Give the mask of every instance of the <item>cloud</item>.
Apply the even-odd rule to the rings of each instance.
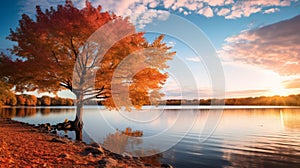
[[[144,28],[147,24],[151,23],[154,19],[164,20],[168,18],[169,14],[169,12],[165,10],[157,9],[152,9],[158,6],[161,2],[156,0],[129,0],[131,1],[125,0],[116,0],[112,1],[100,0],[91,0],[94,6],[99,5],[103,6],[103,10],[110,11],[112,11],[118,15],[123,16],[129,16],[131,20],[131,22],[137,26],[139,28]]]
[[[161,10],[151,9],[149,10],[143,10],[145,11],[139,14],[135,16],[138,16],[136,17],[131,17],[132,22],[139,28],[144,28],[145,26],[153,21],[153,19],[166,20],[169,16],[169,12]]]
[[[245,95],[253,97],[256,96],[260,96],[264,95],[270,91],[265,89],[258,90],[260,89],[256,90],[255,89],[253,90],[241,90],[231,91],[227,91],[225,92],[225,96],[226,98],[233,97],[245,97]]]
[[[226,16],[230,13],[230,9],[226,8],[221,8],[223,9],[217,10],[217,15],[222,16]]]
[[[236,61],[262,67],[268,69],[272,70],[282,75],[300,75],[300,32],[299,34],[300,26],[300,15],[297,16],[291,19],[283,21],[256,29],[242,32],[240,34],[230,37],[225,40],[227,42],[223,46],[222,51],[219,52],[223,59],[232,59]]]
[[[262,13],[270,13],[279,11],[279,7],[290,6],[294,2],[299,0],[261,0],[245,1],[223,0],[204,0],[200,1],[180,0],[175,1],[173,0],[167,0],[164,4],[165,9],[171,9],[174,11],[178,10],[179,8],[183,8],[187,10],[192,11],[191,13],[196,13],[207,17],[211,17],[215,15],[223,16],[227,19],[234,19],[244,17],[248,17],[255,13],[261,12]],[[226,8],[223,10],[221,9]]]
[[[287,80],[282,82],[282,83],[285,87],[287,89],[293,89],[300,88],[300,78],[296,78],[298,79],[291,80]]]
[[[164,0],[163,3],[165,8],[169,8],[174,4],[175,0]]]
[[[224,0],[204,0],[202,1],[206,3],[210,6],[222,6],[226,3],[225,2]]]
[[[177,89],[172,89],[164,90],[165,95],[164,99],[198,99],[217,98],[224,98],[223,96],[213,95],[213,91],[211,89],[207,88],[200,88],[196,90],[194,89],[181,89],[183,90]],[[251,90],[239,90],[225,91],[225,98],[229,98],[254,97],[263,96],[270,92],[270,90],[264,89],[255,89]]]
[[[201,62],[201,61],[200,57],[196,56],[194,57],[190,57],[186,58],[187,61],[196,62]]]
[[[212,17],[216,15],[225,17],[225,19],[234,19],[244,17],[248,17],[253,14],[259,12],[267,14],[273,13],[279,11],[277,7],[290,6],[294,2],[299,0],[255,0],[251,1],[217,0],[148,0],[89,0],[94,5],[101,5],[105,11],[110,11],[122,16],[130,16],[132,22],[141,28],[145,27],[146,24],[151,22],[153,19],[162,18],[160,15],[167,16],[166,13],[178,11],[184,15],[194,14],[198,14],[207,17]],[[55,6],[58,4],[64,4],[65,0],[29,0],[21,2],[21,13],[26,13],[34,16],[35,10],[35,5],[40,5],[44,9],[48,8],[51,6]],[[85,4],[85,0],[72,0],[76,7],[82,8]],[[156,17],[142,16],[143,15],[148,15],[150,9],[153,9],[150,13],[153,13],[153,10],[157,11]],[[145,18],[146,20],[142,20]]]
[[[109,11],[121,16],[129,16],[131,20],[137,27],[141,28],[145,27],[146,24],[151,23],[153,19],[158,19],[163,20],[169,17],[169,13],[167,10],[157,9],[151,9],[156,7],[164,1],[157,0],[112,0],[114,1],[108,0],[89,0],[95,6],[101,5],[104,11]],[[43,9],[47,9],[52,6],[56,7],[59,4],[64,4],[66,0],[29,0],[20,2],[20,13],[25,13],[34,17],[35,13],[35,6],[38,5]],[[76,7],[81,8],[85,7],[85,0],[73,0],[73,3]]]
[[[176,44],[177,43],[173,41],[169,41],[168,43],[167,41],[167,45],[170,47],[174,47]]]
[[[197,13],[205,16],[209,18],[209,17],[213,17],[214,15],[213,11],[211,7],[207,6],[208,7],[205,7],[199,10]]]
[[[264,11],[265,15],[266,14],[274,13],[281,10],[278,8],[271,8],[269,9]]]
[[[181,91],[181,89],[170,89],[164,90],[165,94],[164,100],[165,99],[187,99],[191,100],[192,99],[207,98],[211,98],[213,97],[212,90],[207,88],[203,89],[184,89],[184,87]]]
[[[188,15],[189,13],[186,11],[183,12],[184,15]]]

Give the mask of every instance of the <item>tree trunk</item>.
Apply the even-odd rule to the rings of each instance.
[[[82,141],[82,137],[83,121],[83,97],[84,96],[81,95],[77,96],[77,98],[76,117],[74,123],[74,127],[76,135],[76,140],[81,141]]]

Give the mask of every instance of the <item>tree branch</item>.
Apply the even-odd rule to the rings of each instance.
[[[61,82],[60,85],[61,86],[66,88],[73,92],[73,90],[72,85]]]
[[[73,38],[72,36],[70,40],[72,52],[74,53],[75,57],[75,62],[77,59],[78,55],[77,51],[73,42]]]

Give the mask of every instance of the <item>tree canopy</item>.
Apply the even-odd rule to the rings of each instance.
[[[12,54],[17,55],[17,59],[6,57],[3,58],[0,67],[5,70],[1,72],[1,76],[5,76],[12,85],[16,86],[16,91],[32,91],[37,90],[41,92],[55,92],[67,89],[73,92],[77,97],[79,103],[96,98],[102,99],[105,106],[115,108],[121,108],[118,106],[126,106],[129,100],[131,105],[138,107],[150,102],[159,100],[162,95],[159,90],[166,81],[168,74],[161,71],[167,68],[166,62],[171,59],[175,52],[170,52],[170,48],[163,41],[163,35],[159,36],[153,43],[148,43],[144,36],[144,32],[136,32],[134,25],[130,23],[128,18],[123,18],[112,13],[102,11],[101,6],[93,7],[89,1],[86,1],[86,6],[81,9],[76,8],[70,0],[67,0],[64,5],[58,5],[57,8],[52,7],[43,11],[37,5],[35,18],[30,18],[30,16],[23,14],[18,26],[15,30],[11,30],[10,34],[7,38],[17,44],[11,49]],[[105,34],[97,33],[98,29],[110,23],[111,29],[105,29]],[[114,37],[124,32],[125,37]],[[122,96],[112,96],[115,93]],[[126,95],[130,98],[124,99],[125,94]],[[128,95],[120,92],[128,92]],[[112,87],[116,88],[114,93]]]

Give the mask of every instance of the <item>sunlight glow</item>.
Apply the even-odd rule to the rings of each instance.
[[[288,96],[288,95],[292,94],[291,91],[291,90],[285,88],[283,85],[279,84],[275,84],[275,86],[271,88],[267,96],[279,95],[280,96]]]

